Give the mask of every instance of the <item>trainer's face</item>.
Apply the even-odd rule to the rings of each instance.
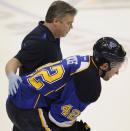
[[[57,20],[56,27],[56,32],[55,32],[57,37],[65,37],[70,30],[71,29],[74,27],[72,26],[74,19],[74,15],[71,15],[69,14],[67,15],[61,20]]]
[[[111,70],[106,72],[105,76],[102,78],[107,81],[113,76],[116,74],[116,75],[119,74],[119,70],[121,67],[122,63],[116,63],[111,69]]]

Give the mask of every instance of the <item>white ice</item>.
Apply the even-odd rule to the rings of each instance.
[[[66,38],[62,38],[61,42],[61,46],[64,58],[73,55],[78,54],[82,55],[91,54],[93,45],[95,41],[101,37],[105,36],[109,36],[113,37],[119,41],[123,45],[127,52],[128,61],[125,67],[125,70],[121,71],[119,75],[112,78],[110,81],[106,82],[102,81],[102,92],[100,97],[98,101],[90,105],[81,115],[78,119],[81,119],[85,121],[89,124],[93,131],[130,131],[130,125],[129,127],[130,119],[130,88],[129,84],[130,76],[130,61],[129,63],[130,55],[130,0],[114,0],[114,2],[111,0],[109,2],[106,0],[64,0],[69,2],[79,9],[73,25],[73,29],[69,33]],[[12,124],[7,115],[5,105],[8,94],[8,80],[5,74],[5,66],[8,60],[12,58],[16,54],[20,48],[21,43],[25,35],[37,25],[38,21],[44,20],[45,15],[49,5],[54,0],[10,0],[0,0],[0,56],[0,81],[1,85],[0,90],[0,131],[12,131]]]

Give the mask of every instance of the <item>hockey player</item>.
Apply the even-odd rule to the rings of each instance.
[[[49,63],[38,68],[30,74],[25,75],[21,77],[22,83],[18,82],[19,86],[18,90],[16,94],[8,97],[6,106],[8,115],[11,120],[16,127],[21,131],[88,131],[90,130],[89,126],[85,123],[76,121],[77,118],[86,107],[93,102],[94,102],[99,98],[101,91],[101,86],[100,77],[107,81],[114,75],[119,73],[119,69],[125,60],[126,53],[121,45],[114,39],[110,37],[103,37],[96,42],[93,47],[93,56],[82,56],[78,55],[69,57],[60,61],[53,63]],[[32,109],[32,113],[29,112],[28,115],[26,113]],[[33,120],[32,115],[35,115]]]

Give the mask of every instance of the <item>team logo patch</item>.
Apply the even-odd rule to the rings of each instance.
[[[111,49],[117,46],[117,44],[112,42],[111,41],[108,47]]]

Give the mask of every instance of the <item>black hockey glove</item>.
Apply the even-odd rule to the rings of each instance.
[[[88,126],[86,122],[83,122],[82,120],[80,121],[76,121],[73,125],[73,126],[65,128],[62,128],[62,131],[90,131],[90,127]]]
[[[76,128],[77,130],[75,131],[90,131],[90,128],[86,122],[84,122],[81,120],[82,121],[78,121],[74,124],[76,124]]]

